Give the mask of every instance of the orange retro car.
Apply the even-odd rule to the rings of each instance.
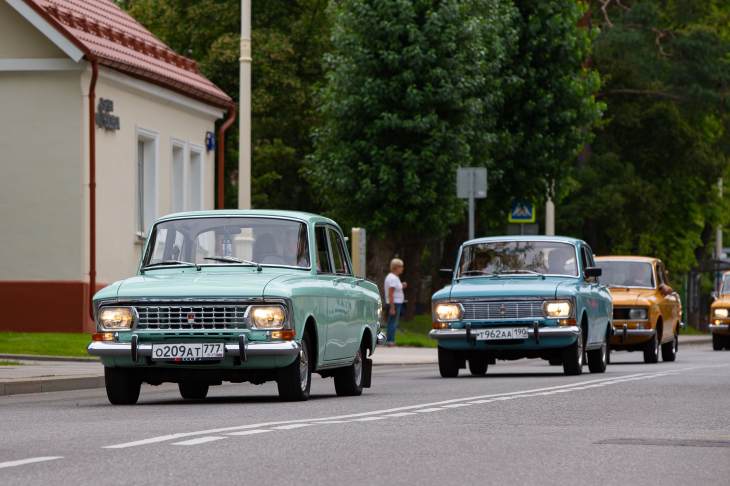
[[[663,263],[655,258],[627,256],[596,257],[596,265],[602,269],[601,283],[609,287],[613,302],[613,332],[611,343],[611,350],[643,351],[645,363],[656,363],[659,358],[659,349],[664,361],[675,361],[678,349],[678,335],[681,323],[682,310],[680,296],[669,286],[667,272]]]
[[[712,334],[713,350],[730,349],[730,271],[723,274],[722,282],[719,293],[715,295],[715,299],[711,306],[710,313],[710,330]]]

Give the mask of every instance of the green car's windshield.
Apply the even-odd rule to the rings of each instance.
[[[462,251],[457,278],[477,276],[508,274],[525,274],[578,276],[575,247],[568,243],[545,241],[501,241],[495,242],[478,243],[465,246]]]
[[[259,217],[209,217],[171,220],[162,222],[154,226],[146,255],[143,262],[143,267],[154,267],[165,268],[163,262],[174,261],[198,265],[217,265],[280,266],[310,268],[310,258],[306,223],[294,220]]]
[[[602,269],[601,283],[610,287],[649,288],[654,288],[654,282],[652,266],[649,262],[619,261],[607,261],[609,260],[595,263]]]

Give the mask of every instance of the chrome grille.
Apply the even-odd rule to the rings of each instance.
[[[134,305],[137,315],[136,328],[156,330],[166,329],[175,330],[211,329],[240,329],[246,327],[244,316],[248,305],[228,304],[201,304],[189,303],[182,304],[173,303],[161,305]]]
[[[462,303],[464,309],[463,320],[510,320],[521,319],[544,318],[543,301],[473,301]]]

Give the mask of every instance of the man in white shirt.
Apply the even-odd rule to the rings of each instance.
[[[395,345],[395,336],[401,310],[404,300],[404,290],[407,286],[407,282],[401,282],[399,275],[401,275],[404,269],[404,263],[401,259],[395,258],[390,261],[390,273],[385,277],[384,289],[386,308],[388,309],[387,328],[387,341],[386,345],[390,347]]]

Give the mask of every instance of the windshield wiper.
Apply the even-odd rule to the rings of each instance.
[[[195,267],[199,272],[200,266],[196,263],[186,261],[178,260],[162,260],[164,261],[157,262],[150,264],[146,265],[142,270],[144,270],[152,267],[163,266],[179,266],[179,265]]]
[[[259,272],[262,271],[262,266],[258,263],[253,261],[241,259],[235,257],[229,256],[214,256],[210,257],[205,257],[204,260],[210,260],[228,263],[244,264],[248,265],[255,266]]]

